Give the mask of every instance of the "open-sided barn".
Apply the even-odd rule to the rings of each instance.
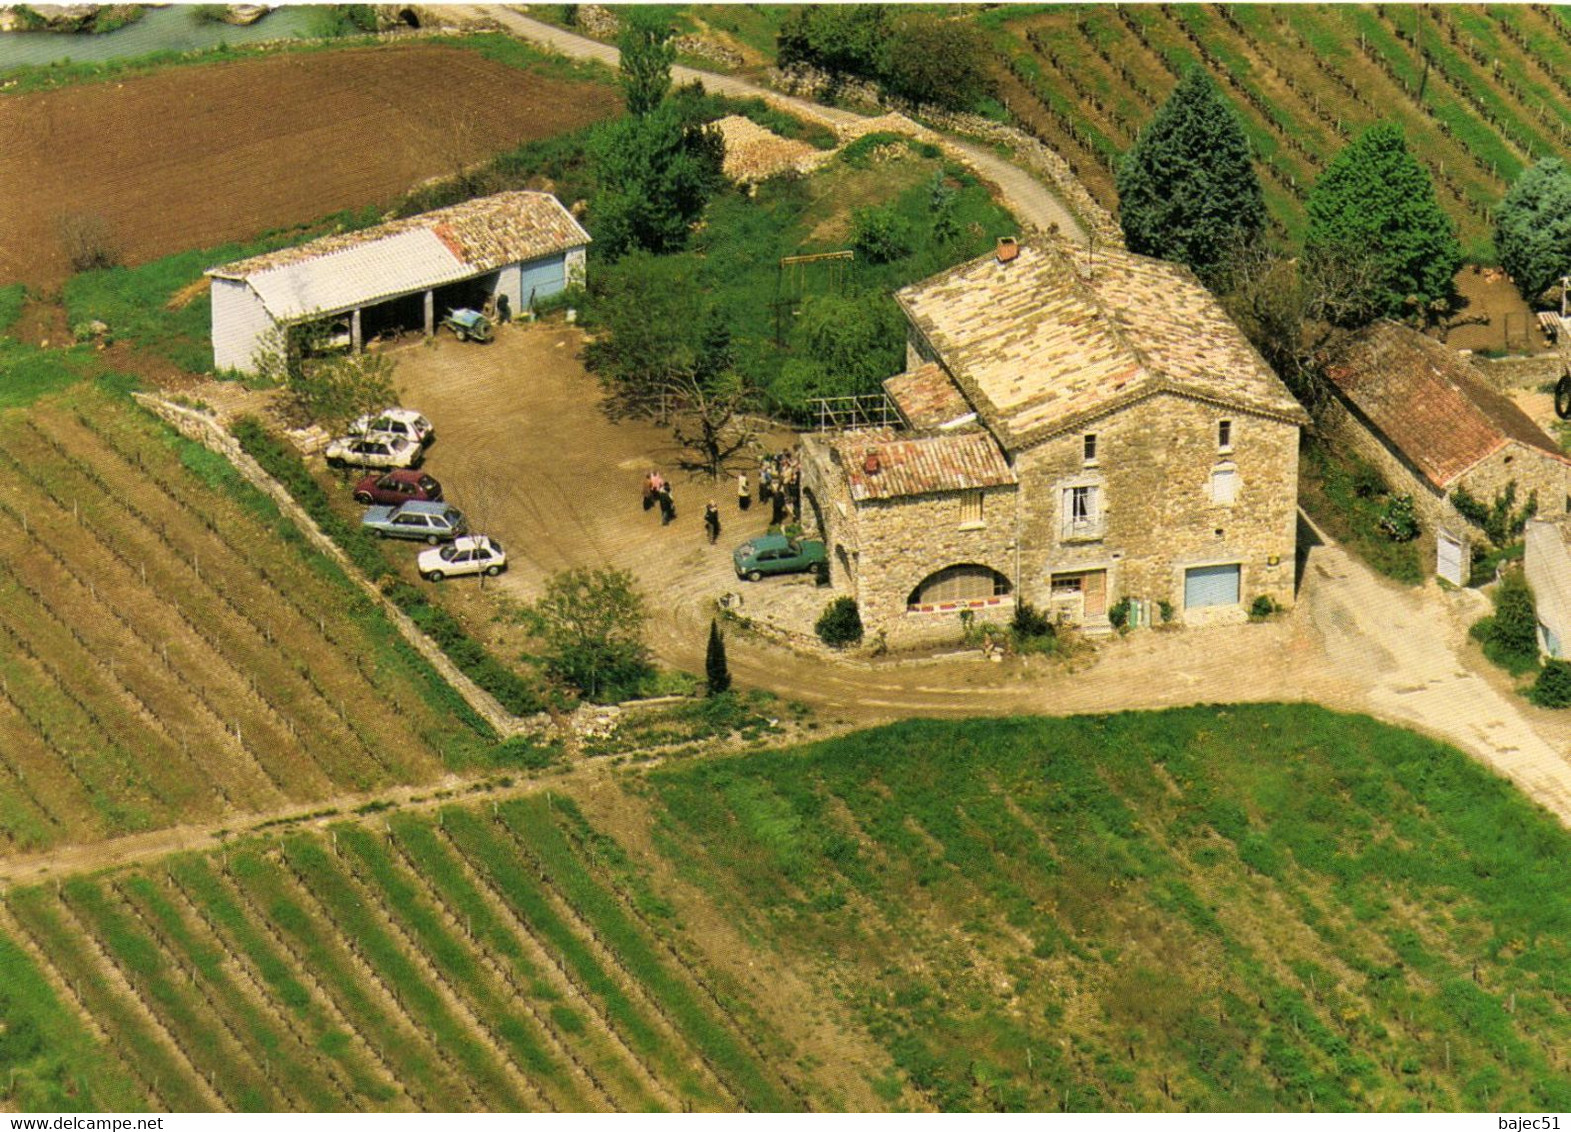
[[[519,312],[583,279],[588,234],[554,196],[539,192],[514,190],[356,231],[328,236],[307,243],[209,269],[215,369],[255,373],[257,355],[271,332],[306,323],[344,323],[353,350],[382,331],[422,329],[429,336],[448,309],[496,304],[503,313]]]

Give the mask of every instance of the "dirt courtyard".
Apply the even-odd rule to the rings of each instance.
[[[523,142],[582,126],[617,113],[621,99],[615,86],[552,80],[488,60],[470,49],[427,43],[285,54],[221,64],[177,67],[117,83],[95,83],[0,100],[0,285],[19,281],[44,288],[60,282],[70,269],[57,232],[62,215],[100,216],[128,264],[191,248],[209,247],[310,221],[340,209],[387,204],[417,183]]]
[[[444,336],[436,346],[399,349],[397,383],[405,403],[429,415],[439,432],[426,466],[444,485],[451,501],[507,547],[511,569],[485,593],[469,579],[443,583],[474,625],[486,625],[496,591],[521,602],[535,599],[549,573],[576,565],[628,568],[638,579],[651,607],[650,642],[662,662],[700,673],[714,598],[733,590],[756,604],[774,588],[800,585],[797,579],[738,582],[729,560],[731,547],[766,528],[767,515],[759,506],[739,513],[733,480],[716,483],[679,471],[669,432],[643,422],[610,423],[601,410],[599,390],[578,359],[584,335],[559,321],[539,325],[503,327],[492,346],[459,344]],[[1043,662],[988,664],[975,651],[940,660],[835,663],[732,634],[728,646],[731,669],[740,686],[766,688],[859,723],[908,716],[1084,711],[1192,703],[1209,689],[1220,700],[1306,699],[1305,658],[1316,654],[1308,619],[1295,617],[1234,631],[1146,632],[1115,640],[1072,666]],[[640,477],[655,466],[672,478],[679,519],[669,527],[641,507]],[[708,546],[702,527],[702,505],[712,495],[720,504],[724,529],[717,546]],[[817,601],[827,603],[832,593],[820,589]]]

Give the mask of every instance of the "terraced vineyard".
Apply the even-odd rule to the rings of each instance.
[[[156,866],[10,893],[0,923],[20,948],[0,956],[7,984],[27,993],[23,1016],[51,1018],[68,1006],[99,1030],[100,1044],[69,1064],[81,1080],[95,1057],[103,1062],[89,1104],[183,1110],[561,1110],[800,1109],[810,1088],[780,1071],[788,1061],[778,1038],[655,930],[641,890],[617,885],[579,824],[547,795],[419,816],[401,815],[243,844],[220,855],[175,857]]]
[[[358,592],[220,458],[182,439],[123,399],[82,387],[64,397],[0,417],[0,854],[258,811],[401,783],[419,783],[479,762],[488,743],[478,720],[457,718],[463,705]]]
[[[1016,117],[1072,162],[1082,179],[1106,206],[1116,206],[1112,168],[1188,66],[1205,68],[1237,110],[1255,147],[1272,217],[1283,232],[1296,238],[1302,233],[1306,192],[1343,144],[1373,121],[1386,117],[1403,125],[1411,146],[1433,175],[1442,206],[1457,220],[1469,255],[1491,262],[1490,211],[1524,167],[1545,154],[1571,158],[1571,14],[1549,5],[1155,5],[1037,7],[1019,15],[993,14],[1004,94]]]

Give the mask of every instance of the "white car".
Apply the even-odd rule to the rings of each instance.
[[[347,430],[352,434],[384,433],[403,437],[423,446],[428,446],[434,439],[434,428],[430,421],[417,411],[403,408],[391,407],[374,414],[366,414],[353,421]]]
[[[456,538],[451,544],[422,552],[417,559],[418,571],[427,581],[438,582],[446,577],[481,574],[494,577],[506,568],[506,556],[500,543],[486,536],[476,535]]]
[[[329,466],[353,465],[370,468],[409,468],[417,466],[421,462],[423,450],[420,444],[400,436],[384,433],[369,433],[362,435],[349,435],[333,441],[326,449],[325,456]]]

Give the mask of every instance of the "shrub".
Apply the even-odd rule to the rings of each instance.
[[[1132,600],[1127,597],[1123,597],[1113,604],[1108,610],[1109,621],[1116,630],[1124,631],[1127,627],[1132,605]]]
[[[1527,697],[1536,705],[1551,708],[1563,708],[1571,706],[1571,662],[1555,659],[1551,659],[1545,663]]]
[[[1495,613],[1483,637],[1484,653],[1491,660],[1516,676],[1531,670],[1538,665],[1537,621],[1532,593],[1521,571],[1512,569],[1505,574],[1494,594]]]
[[[1173,604],[1166,600],[1159,600],[1158,605],[1161,620],[1164,624],[1173,622],[1175,610]]]
[[[76,213],[61,217],[58,223],[59,237],[73,270],[77,272],[111,268],[119,265],[121,258],[120,247],[107,222],[100,214]]]
[[[1011,623],[1011,630],[1018,640],[1031,639],[1052,636],[1054,629],[1046,614],[1024,599],[1018,599]]]
[[[731,686],[731,676],[729,670],[724,641],[717,621],[712,619],[706,653],[706,689],[709,696],[718,696],[728,691]]]
[[[1535,491],[1531,492],[1521,508],[1515,508],[1516,484],[1513,480],[1497,493],[1491,503],[1487,504],[1473,496],[1462,486],[1454,490],[1450,498],[1458,513],[1471,524],[1481,530],[1495,547],[1501,547],[1522,536],[1528,519],[1536,513],[1538,503]]]
[[[853,245],[859,255],[872,264],[883,264],[907,256],[912,250],[910,227],[894,207],[886,205],[855,210],[853,217]]]
[[[840,648],[859,643],[863,637],[863,627],[856,602],[849,595],[833,599],[827,606],[815,625],[815,632],[825,644],[835,648]]]
[[[1263,620],[1268,618],[1276,612],[1278,607],[1272,598],[1268,595],[1263,594],[1256,597],[1250,606],[1249,617],[1253,620]]]
[[[1408,494],[1389,496],[1384,509],[1378,521],[1379,528],[1394,542],[1407,542],[1416,538],[1420,530],[1415,508],[1413,497]]]

